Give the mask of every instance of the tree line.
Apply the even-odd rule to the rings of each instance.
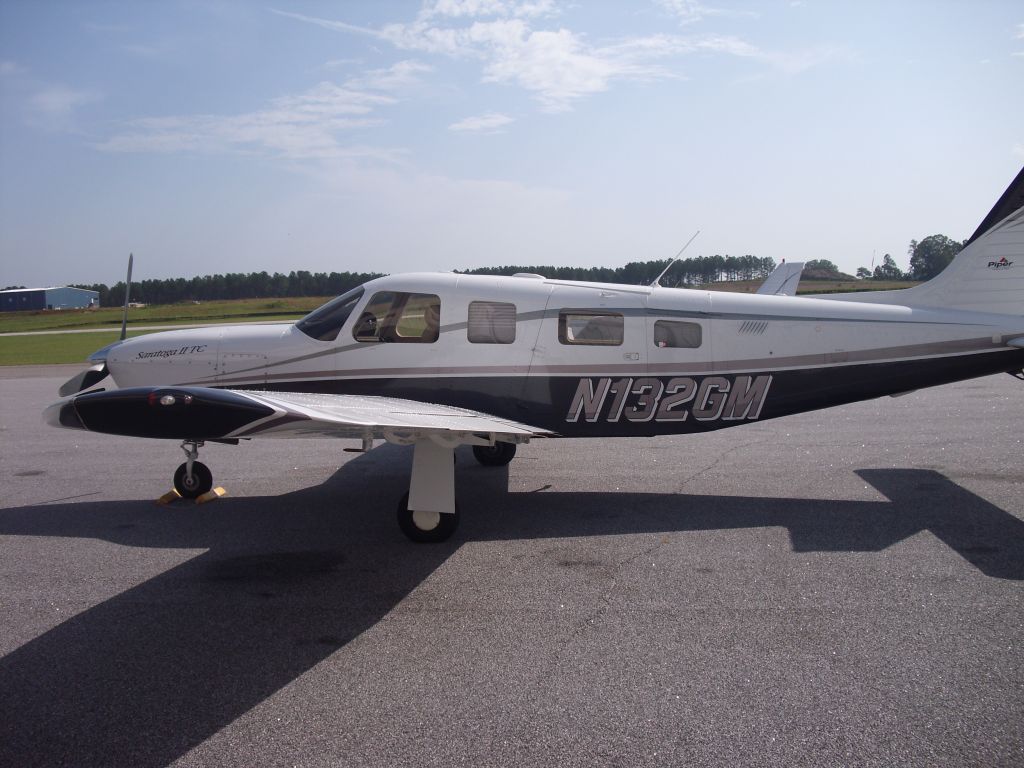
[[[190,278],[151,279],[132,282],[130,299],[141,303],[166,304],[188,301],[291,297],[317,297],[338,295],[384,274],[375,272],[311,272],[298,269],[287,274],[262,272],[217,274]],[[675,262],[659,283],[667,287],[697,287],[715,282],[764,279],[777,265],[771,257],[714,255],[690,257]],[[515,265],[475,268],[456,272],[460,274],[491,275],[511,275],[517,273],[534,273],[555,279],[636,285],[649,284],[668,266],[670,260],[653,260],[641,262],[632,262],[620,267],[559,267],[547,265]],[[943,235],[931,235],[920,241],[911,241],[908,251],[910,262],[909,270],[902,271],[890,254],[884,254],[882,263],[872,269],[859,267],[856,278],[883,280],[929,280],[943,270],[965,244]],[[120,306],[124,303],[125,283],[121,281],[112,286],[98,284],[74,286],[99,292],[100,306]],[[806,262],[805,277],[818,279],[851,279],[829,260],[819,259]]]
[[[912,240],[908,248],[909,262],[909,270],[902,271],[891,254],[884,254],[882,262],[871,270],[865,267],[857,268],[856,278],[896,281],[904,280],[917,281],[929,280],[938,275],[966,245],[966,241],[956,241],[944,235],[936,234],[927,237],[920,241]]]
[[[775,269],[776,263],[772,257],[762,258],[750,255],[740,256],[728,256],[716,255],[693,257],[676,261],[660,281],[660,285],[668,287],[698,286],[714,282],[763,279]],[[460,274],[489,275],[512,275],[516,273],[530,273],[539,274],[552,279],[640,285],[650,284],[669,265],[669,259],[640,262],[632,262],[617,268],[599,267],[511,266],[485,267],[456,272]]]
[[[341,294],[369,280],[381,277],[383,273],[338,272],[320,273],[298,270],[288,274],[260,272],[217,274],[190,278],[150,279],[132,282],[129,299],[134,302],[150,304],[170,304],[187,301],[206,301],[236,299],[328,296]],[[125,283],[121,281],[112,286],[98,284],[73,286],[98,291],[100,306],[120,306],[124,303]]]
[[[288,274],[262,272],[217,274],[190,278],[149,279],[131,282],[130,301],[151,304],[168,304],[189,301],[290,297],[317,297],[338,295],[384,274],[349,272],[313,273],[299,269]],[[698,285],[726,280],[747,280],[764,279],[775,267],[774,258],[720,256],[698,257],[678,261],[660,283],[666,286]],[[517,266],[488,267],[466,270],[459,274],[510,275],[520,272],[535,273],[557,279],[634,284],[649,284],[668,266],[668,259],[632,263],[617,268],[593,267]],[[74,287],[98,291],[100,306],[120,306],[124,303],[125,283],[121,281],[112,286],[104,284],[79,284]]]

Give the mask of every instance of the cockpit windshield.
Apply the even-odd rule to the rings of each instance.
[[[333,341],[363,295],[364,291],[363,287],[358,287],[337,297],[318,308],[297,322],[296,327],[309,336],[320,341]]]

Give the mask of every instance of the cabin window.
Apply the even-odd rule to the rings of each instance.
[[[621,314],[580,310],[565,310],[559,313],[559,340],[562,344],[577,345],[598,345],[617,346],[623,344],[624,332],[624,320]]]
[[[468,315],[467,337],[470,343],[496,344],[513,344],[516,337],[516,308],[514,304],[504,302],[474,301],[469,304]]]
[[[699,348],[702,343],[702,328],[700,324],[689,322],[659,320],[654,323],[653,341],[655,346],[661,348]]]
[[[363,295],[364,291],[361,286],[328,302],[307,315],[296,323],[297,328],[312,338],[322,341],[333,341]]]
[[[368,302],[353,328],[353,335],[357,342],[433,343],[438,340],[440,325],[440,300],[437,295],[399,292],[378,292]]]

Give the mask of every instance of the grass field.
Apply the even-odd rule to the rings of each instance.
[[[120,330],[107,333],[61,334],[0,338],[0,365],[5,366],[15,365],[52,364],[85,362],[90,354],[119,338]],[[144,335],[145,332],[134,333],[129,332],[128,336]]]
[[[798,295],[861,292],[868,292],[882,290],[894,290],[905,289],[919,284],[915,282],[901,281],[872,281],[846,280],[842,281],[826,280],[811,280],[803,279],[799,284]],[[758,279],[753,281],[733,281],[716,283],[705,286],[706,290],[749,293],[755,293],[763,281]]]
[[[302,316],[326,301],[328,297],[302,297],[304,298],[254,299],[149,306],[129,309],[129,325],[163,325],[224,322],[294,320]],[[97,328],[121,329],[122,308],[101,308],[93,310],[72,310],[0,313],[0,333]]]
[[[117,308],[101,309],[0,313],[0,333],[97,329],[109,329],[109,332],[79,333],[57,333],[34,336],[0,337],[0,366],[84,362],[91,353],[119,338],[122,310]],[[129,330],[132,326],[207,323],[294,321],[324,302],[330,297],[307,297],[303,298],[257,299],[149,306],[129,309]],[[904,282],[894,283],[851,281],[802,281],[799,293],[822,293],[906,288],[913,284]],[[762,281],[737,281],[708,285],[706,289],[754,293]],[[129,336],[142,335],[145,331],[129,332]]]

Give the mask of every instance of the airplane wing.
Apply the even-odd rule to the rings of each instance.
[[[211,440],[232,440],[256,437],[334,437],[407,443],[430,436],[449,439],[456,443],[482,444],[526,442],[530,437],[548,435],[549,431],[465,409],[388,397],[229,390],[184,386],[180,387],[144,387],[88,392],[54,403],[44,411],[44,419],[51,425],[121,435],[194,441]]]
[[[804,266],[804,262],[783,262],[768,276],[755,293],[763,295],[776,295],[795,296]]]

